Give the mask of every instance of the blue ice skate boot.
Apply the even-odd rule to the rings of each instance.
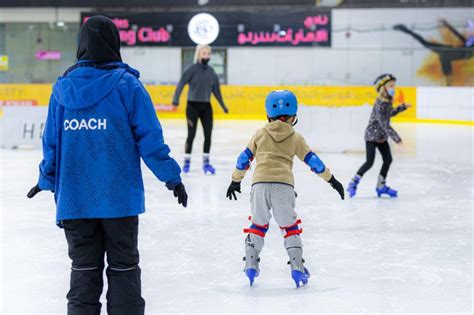
[[[361,178],[359,175],[355,175],[352,179],[348,186],[347,191],[349,194],[350,199],[356,195],[357,185],[358,185]]]
[[[256,249],[250,246],[246,246],[245,248],[245,252],[246,256],[242,258],[244,262],[245,260],[245,266],[244,271],[249,280],[250,284],[251,287],[254,283],[254,279],[259,276],[259,265],[260,259],[258,253]]]
[[[385,194],[393,198],[397,197],[397,191],[393,189],[392,189],[386,185],[386,181],[384,176],[380,174],[378,178],[378,180],[376,190],[378,197],[382,197]]]
[[[287,251],[290,259],[288,262],[289,265],[291,265],[291,276],[295,283],[297,289],[302,285],[306,285],[310,276],[308,269],[304,267],[304,260],[302,257],[302,247],[294,247],[292,248],[288,248]]]
[[[309,277],[310,279],[310,274],[306,267],[305,269],[304,267],[304,272],[302,272],[299,270],[292,270],[292,274],[291,272],[292,277],[296,284],[296,287],[299,288],[301,284],[302,285],[306,285],[308,282]]]
[[[207,173],[211,173],[209,174],[213,175],[215,174],[215,168],[211,165],[209,161],[209,157],[207,156],[206,155],[203,159],[203,170],[205,175],[207,175]]]
[[[191,159],[186,157],[184,161],[183,167],[182,169],[185,174],[189,173],[190,169],[190,163]]]
[[[384,186],[380,188],[376,188],[376,190],[378,197],[382,197],[385,194],[391,197],[392,198],[394,198],[398,196],[397,193],[397,191],[393,189],[388,186],[384,185]]]
[[[248,277],[250,284],[250,286],[252,286],[254,282],[254,279],[259,276],[259,271],[255,269],[251,268],[250,268],[246,270],[245,271],[247,277]]]

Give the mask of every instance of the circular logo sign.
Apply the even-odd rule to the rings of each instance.
[[[188,25],[188,33],[192,41],[197,44],[210,44],[215,41],[218,36],[219,32],[219,24],[216,18],[211,15],[207,13],[201,13],[192,17]]]

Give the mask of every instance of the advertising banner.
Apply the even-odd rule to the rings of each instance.
[[[97,12],[85,12],[81,14],[81,24],[92,16],[100,14],[111,18],[119,29],[121,41],[124,46],[194,46],[198,44],[209,44],[226,47],[237,46],[249,46],[253,47],[268,46],[289,46],[293,47],[310,46],[331,47],[331,10],[309,9],[304,11],[292,11],[250,12],[246,11],[236,12],[218,12],[206,13],[184,12],[117,13]]]

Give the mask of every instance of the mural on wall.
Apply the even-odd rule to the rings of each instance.
[[[466,34],[462,34],[455,28],[445,20],[440,20],[439,32],[441,37],[441,41],[433,39],[426,39],[403,24],[398,24],[394,26],[395,30],[408,34],[432,52],[424,61],[422,66],[417,70],[417,74],[441,85],[456,86],[474,86],[474,22],[470,20],[468,23]]]

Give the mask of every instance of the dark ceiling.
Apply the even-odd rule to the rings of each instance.
[[[203,7],[221,7],[230,6],[234,7],[245,6],[309,6],[339,3],[338,8],[362,8],[399,7],[474,7],[474,0],[0,0],[0,7],[82,7],[105,8],[109,7],[120,8],[162,8],[199,7],[198,3],[207,3]]]

